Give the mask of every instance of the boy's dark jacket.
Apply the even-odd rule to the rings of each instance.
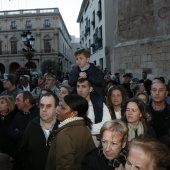
[[[105,101],[104,92],[105,81],[104,78],[104,73],[92,63],[88,63],[90,64],[90,67],[86,70],[82,72],[86,72],[88,81],[91,83],[95,91],[96,91],[103,101]],[[79,73],[82,71],[80,69],[77,65],[77,67],[70,71],[69,76],[68,84],[73,87],[75,87],[77,85],[77,81],[79,77]]]

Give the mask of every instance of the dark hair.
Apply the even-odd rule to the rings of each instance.
[[[32,94],[30,93],[32,92],[27,91],[23,91],[18,94],[23,94],[23,100],[24,102],[27,98],[31,104],[35,104],[33,103],[35,102]]]
[[[80,48],[82,49],[78,49],[75,53],[75,55],[74,53],[75,57],[78,55],[83,54],[86,58],[90,58],[90,50],[88,49]]]
[[[88,105],[88,104],[87,100],[83,97],[79,95],[75,94],[68,94],[70,95],[66,95],[64,98],[65,103],[74,111],[77,111],[78,113],[78,117],[83,117],[86,125],[87,126],[91,129],[91,124],[92,124],[91,120],[87,117]]]
[[[160,80],[164,83],[165,83],[165,78],[163,77],[159,77]]]
[[[10,74],[6,75],[6,76],[11,83],[13,85],[17,85],[18,81],[18,77],[14,74]]]
[[[86,78],[81,78],[77,80],[77,83],[85,83],[83,82],[88,81],[88,85],[91,87],[92,86],[88,79]]]
[[[54,92],[50,89],[46,87],[44,88],[42,88],[41,93],[43,91],[47,91],[48,93],[52,93]]]
[[[56,108],[59,104],[59,99],[57,95],[52,92],[48,92],[44,94],[41,96],[41,98],[46,96],[50,97],[51,95],[54,99],[54,103]],[[41,99],[40,98],[40,100],[41,100]]]
[[[107,106],[111,115],[112,119],[115,119],[116,118],[114,110],[114,107],[111,100],[112,91],[117,90],[119,90],[120,91],[122,96],[121,110],[122,118],[124,115],[123,116],[125,108],[125,103],[127,102],[128,98],[128,96],[124,88],[120,85],[115,85],[111,87],[108,89],[108,91],[106,101]]]
[[[147,72],[143,71],[142,73],[146,74],[147,76]]]

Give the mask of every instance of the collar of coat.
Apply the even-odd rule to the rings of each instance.
[[[55,130],[51,132],[53,136],[56,136],[57,134],[58,133],[64,129],[67,128],[74,126],[80,126],[85,125],[85,124],[84,120],[77,120],[72,122],[71,122]]]

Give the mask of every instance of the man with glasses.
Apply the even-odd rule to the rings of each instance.
[[[56,79],[55,75],[51,74],[52,73],[49,73],[45,74],[45,79],[46,77],[45,83],[45,87],[48,88],[53,91],[53,93],[57,95],[58,97],[59,95],[59,90],[56,85]]]
[[[1,94],[1,96],[6,95],[7,95],[11,96],[15,99],[17,95],[21,92],[22,92],[22,90],[18,88],[17,87],[18,80],[17,76],[16,76],[13,74],[9,74],[4,76],[3,85],[6,90],[4,90]]]

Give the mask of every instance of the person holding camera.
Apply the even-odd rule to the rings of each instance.
[[[124,166],[126,161],[127,151],[125,148],[128,134],[128,129],[126,125],[123,121],[117,119],[114,120],[105,122],[100,131],[100,133],[101,145],[97,148],[96,148],[87,154],[83,162],[82,167],[83,170],[94,170],[92,169],[99,170],[121,170]]]

